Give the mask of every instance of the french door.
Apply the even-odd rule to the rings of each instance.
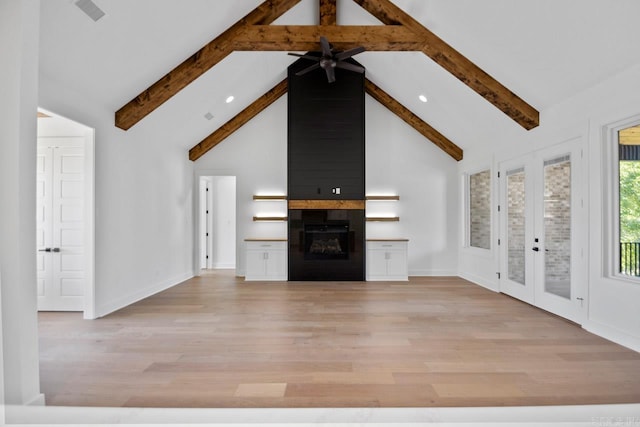
[[[84,297],[86,282],[85,270],[84,187],[84,138],[69,137],[67,138],[39,138],[37,156],[37,282],[38,310],[82,311],[84,307]]]
[[[581,324],[586,308],[586,302],[584,238],[584,208],[581,194],[582,180],[582,155],[578,139],[512,160],[503,162],[499,165],[500,177],[500,288],[501,292]]]

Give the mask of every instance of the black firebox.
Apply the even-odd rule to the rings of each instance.
[[[297,210],[292,208],[289,212],[289,280],[312,281],[340,280],[347,281],[363,281],[365,276],[364,267],[364,210],[313,209]]]

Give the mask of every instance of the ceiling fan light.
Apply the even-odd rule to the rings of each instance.
[[[421,94],[420,96],[419,94],[419,100],[424,103],[428,102],[427,101],[427,97],[425,95]]]

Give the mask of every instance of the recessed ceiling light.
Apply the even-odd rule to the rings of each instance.
[[[225,102],[227,103],[231,103],[234,99],[234,96],[232,95],[228,97],[227,97]]]
[[[428,102],[427,101],[427,97],[426,96],[421,94],[420,96],[419,94],[419,100],[424,103]]]

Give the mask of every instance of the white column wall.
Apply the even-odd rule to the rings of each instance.
[[[43,403],[39,388],[39,377],[36,302],[35,190],[36,186],[36,120],[38,89],[39,0],[3,0],[0,4],[0,127],[0,200],[2,204],[0,211],[0,251],[1,297],[4,403],[17,405]]]

